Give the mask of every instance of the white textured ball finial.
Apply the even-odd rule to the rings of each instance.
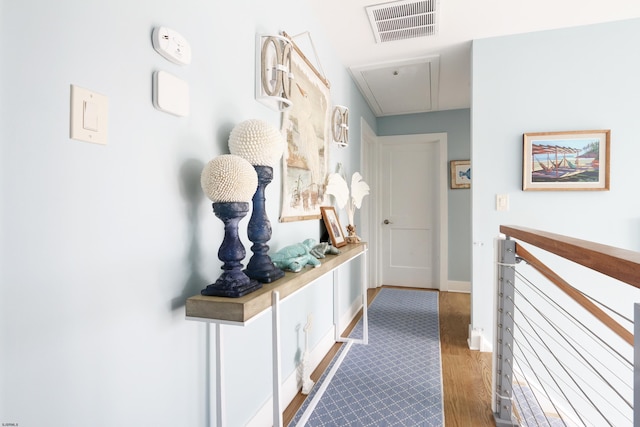
[[[204,192],[214,203],[223,202],[249,202],[252,198],[257,189],[258,181],[257,174],[254,168],[248,161],[241,157],[229,154],[225,154],[212,159],[204,168],[201,175],[201,185]]]
[[[280,159],[284,151],[284,139],[280,131],[266,121],[255,119],[251,119],[242,122],[235,126],[230,134],[229,141],[229,148],[231,153],[243,157],[253,165],[267,166],[274,167]]]

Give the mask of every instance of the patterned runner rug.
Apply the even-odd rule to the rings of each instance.
[[[343,346],[313,389],[291,422],[290,426],[330,427],[359,426],[444,426],[438,308],[438,292],[383,288],[369,307],[369,345],[348,343]],[[362,337],[362,320],[349,336]]]

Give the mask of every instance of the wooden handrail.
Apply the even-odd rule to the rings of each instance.
[[[610,246],[542,231],[521,227],[502,225],[499,231],[506,235],[530,244],[616,279],[640,289],[640,253]]]
[[[516,253],[564,292],[577,302],[584,308],[602,322],[606,326],[632,346],[634,345],[634,336],[614,319],[607,314],[589,299],[573,287],[547,266],[520,245],[516,243]]]

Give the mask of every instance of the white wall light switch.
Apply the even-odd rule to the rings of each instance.
[[[99,119],[99,113],[97,103],[89,101],[84,101],[83,104],[84,109],[83,114],[83,128],[95,132],[99,130],[99,125],[98,127]]]
[[[497,194],[496,197],[496,210],[499,211],[508,211],[509,207],[509,199],[508,194]]]
[[[165,71],[156,71],[153,75],[153,104],[156,109],[181,117],[189,116],[189,103],[190,105],[189,88],[187,82]]]
[[[108,116],[108,97],[71,84],[70,95],[70,138],[82,141],[103,144],[107,144]]]

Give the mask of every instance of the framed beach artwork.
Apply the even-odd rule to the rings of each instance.
[[[524,191],[609,190],[610,162],[610,130],[585,130],[579,131],[529,133],[523,134],[523,183],[522,187]]]
[[[453,189],[466,189],[470,188],[471,184],[471,166],[469,160],[455,160],[450,162],[450,174],[451,178],[450,187]]]
[[[324,206],[320,208],[323,220],[324,220],[325,226],[329,234],[332,245],[337,248],[341,247],[347,244],[344,234],[334,207]]]
[[[330,130],[331,110],[329,84],[312,65],[292,41],[293,48],[291,60],[291,67],[294,77],[290,98],[292,106],[283,113],[282,130],[286,140],[286,147],[283,159],[282,195],[281,222],[317,219],[321,217],[320,206],[326,205],[325,193],[328,158],[328,149],[331,136]]]

